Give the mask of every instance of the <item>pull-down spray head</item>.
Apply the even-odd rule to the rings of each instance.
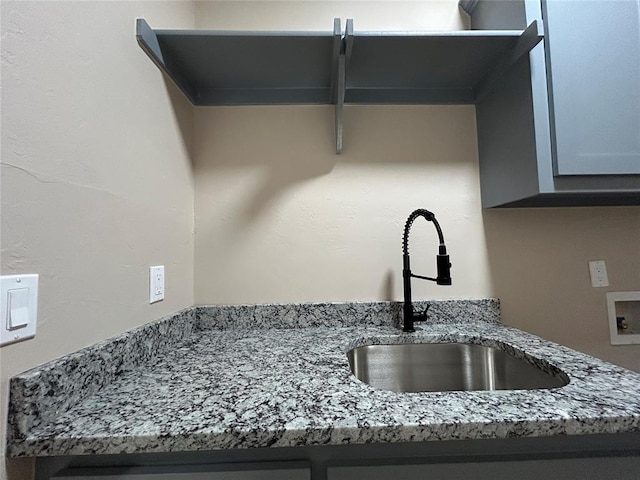
[[[433,281],[440,285],[451,285],[452,283],[450,272],[451,264],[447,252],[443,234],[440,226],[433,213],[424,209],[417,209],[410,215],[405,224],[403,238],[403,275],[404,297],[404,332],[414,332],[413,321],[419,321],[427,319],[425,314],[414,314],[411,298],[411,277]],[[433,223],[437,231],[439,243],[439,246],[436,261],[437,274],[435,278],[412,274],[410,267],[410,260],[408,248],[408,240],[410,228],[415,220],[420,216]]]

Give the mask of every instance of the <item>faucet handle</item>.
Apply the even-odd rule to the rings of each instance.
[[[429,302],[423,312],[418,313],[414,314],[414,321],[426,321],[428,318],[428,311],[430,306]]]

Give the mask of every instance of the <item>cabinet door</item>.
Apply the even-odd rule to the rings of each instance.
[[[640,174],[640,0],[543,0],[543,12],[547,36],[547,61],[550,78],[550,105],[552,128],[555,132],[554,175],[583,175]]]
[[[531,460],[498,462],[494,461],[482,462],[438,464],[335,467],[329,467],[327,476],[328,480],[442,480],[579,480],[600,479],[637,480],[640,466],[640,457],[613,457],[609,458],[590,458],[547,460]]]
[[[230,464],[208,465],[191,465],[148,467],[110,467],[70,468],[53,476],[50,480],[310,480],[310,467],[307,462],[293,461],[282,461],[278,462],[257,462]]]

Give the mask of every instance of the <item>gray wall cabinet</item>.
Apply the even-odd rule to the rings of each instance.
[[[470,14],[473,29],[507,29],[522,28],[536,19],[544,26],[544,39],[527,55],[522,57],[476,106],[483,207],[602,205],[640,205],[640,0],[595,0],[584,2],[564,0],[480,0],[460,3]]]

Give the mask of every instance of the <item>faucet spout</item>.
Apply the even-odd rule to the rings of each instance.
[[[417,209],[410,215],[405,224],[403,238],[403,283],[404,299],[403,310],[404,332],[415,332],[414,322],[426,320],[426,310],[422,313],[414,313],[411,296],[411,278],[417,278],[436,282],[439,285],[451,285],[452,283],[450,272],[451,264],[447,252],[443,234],[440,225],[432,212],[424,209]],[[435,278],[412,274],[410,266],[410,258],[409,254],[408,241],[410,229],[413,223],[418,217],[422,217],[426,220],[433,223],[437,231],[439,243],[438,252],[436,259],[436,263],[437,273]]]

